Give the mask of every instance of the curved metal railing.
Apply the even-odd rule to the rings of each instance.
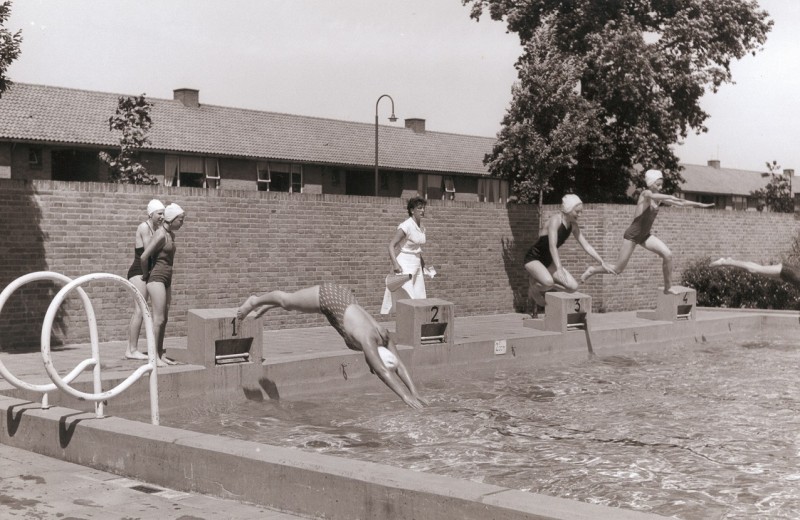
[[[0,293],[0,312],[11,294],[23,285],[34,281],[45,280],[61,282],[65,285],[54,298],[49,307],[44,319],[41,336],[41,350],[45,369],[53,384],[40,385],[27,383],[14,376],[0,360],[0,374],[11,384],[18,388],[42,394],[42,408],[49,408],[48,397],[49,392],[58,389],[78,399],[94,402],[96,416],[102,419],[104,402],[118,395],[127,389],[143,376],[149,373],[151,414],[151,424],[159,425],[157,370],[157,356],[152,318],[144,297],[132,283],[119,276],[106,273],[95,273],[82,276],[74,280],[56,272],[36,272],[19,277]],[[80,286],[92,280],[112,280],[123,284],[132,294],[136,303],[142,312],[147,341],[148,361],[115,387],[107,391],[102,391],[101,367],[99,345],[95,313],[89,297]],[[69,293],[76,289],[84,306],[88,322],[92,356],[78,364],[69,374],[62,378],[58,373],[53,363],[50,350],[50,341],[53,323],[59,308]],[[93,393],[82,392],[69,386],[75,378],[89,367],[93,367]]]

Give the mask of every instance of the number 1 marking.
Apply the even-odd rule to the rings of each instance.
[[[233,337],[237,336],[236,327],[237,318],[233,318],[231,322],[233,331],[232,334]]]

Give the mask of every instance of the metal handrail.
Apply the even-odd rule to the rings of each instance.
[[[82,276],[74,280],[58,273],[50,272],[38,272],[22,276],[10,284],[0,295],[0,310],[12,293],[23,284],[38,280],[51,280],[60,281],[66,284],[55,297],[49,307],[42,326],[41,343],[41,350],[45,368],[53,384],[43,385],[32,385],[17,378],[0,362],[0,373],[5,379],[18,388],[43,393],[42,408],[49,408],[47,396],[49,392],[57,388],[76,398],[94,402],[96,415],[99,419],[104,417],[103,411],[104,401],[117,396],[146,374],[150,373],[151,422],[155,425],[159,424],[157,369],[157,355],[151,314],[144,298],[135,286],[127,280],[116,275],[105,273],[95,273]],[[80,285],[95,280],[112,280],[122,283],[133,295],[136,303],[142,312],[148,346],[148,362],[111,390],[103,392],[102,388],[100,354],[95,313],[90,300]],[[50,341],[53,323],[57,313],[67,294],[73,290],[77,290],[85,308],[89,329],[92,357],[83,361],[64,378],[59,375],[53,364],[50,349]],[[88,367],[93,367],[94,393],[81,392],[68,385]]]

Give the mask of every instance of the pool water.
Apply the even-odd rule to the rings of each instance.
[[[800,519],[800,341],[772,337],[743,341],[726,341],[672,346],[656,352],[594,357],[583,362],[512,370],[481,370],[454,372],[419,383],[432,405],[419,413],[405,406],[390,392],[382,389],[354,395],[332,393],[301,401],[244,401],[182,408],[162,413],[163,425],[380,463],[538,493],[686,519]]]

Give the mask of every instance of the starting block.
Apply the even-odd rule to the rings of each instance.
[[[546,310],[544,318],[535,318],[523,320],[524,326],[541,330],[563,333],[576,330],[585,330],[588,316],[591,312],[591,296],[581,293],[545,292]]]
[[[417,346],[447,344],[452,346],[454,342],[454,306],[452,302],[434,298],[424,299],[406,299],[397,301],[396,328],[396,340],[398,344]]]
[[[236,319],[236,308],[230,309],[192,309],[187,312],[187,349],[171,349],[168,355],[177,360],[188,364],[201,365],[208,368],[218,365],[246,362],[261,363],[263,350],[263,317],[247,319],[239,323]]]
[[[697,298],[696,291],[690,288],[679,286],[673,286],[670,290],[676,294],[664,294],[663,287],[659,287],[656,309],[653,311],[637,311],[637,317],[647,319],[663,321],[692,321],[696,319],[696,308]]]

